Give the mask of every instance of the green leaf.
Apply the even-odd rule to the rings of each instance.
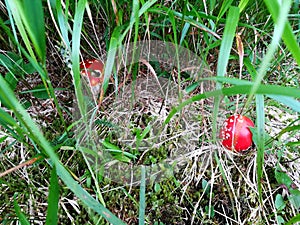
[[[57,175],[55,167],[55,165],[52,169],[51,173],[51,177],[49,191],[48,202],[48,206],[46,220],[46,225],[53,225],[58,224],[58,210],[59,192],[59,187]]]
[[[119,151],[122,151],[119,147],[113,144],[106,140],[103,140],[102,142],[103,146],[107,148],[107,149]]]
[[[210,216],[208,217],[213,218],[215,214],[214,207],[213,206],[209,207],[210,206],[205,206],[205,212]]]
[[[290,190],[290,194],[289,199],[291,203],[296,209],[297,211],[300,207],[300,191],[296,189],[290,189],[289,192]]]
[[[249,1],[250,0],[241,0],[238,6],[240,10],[240,13],[244,10],[247,5]]]
[[[275,206],[277,210],[283,210],[286,206],[286,205],[282,196],[283,195],[277,194],[275,200]]]
[[[9,73],[8,72],[5,76],[5,79],[9,84],[12,89],[15,90],[18,82],[17,78],[13,75],[15,74]]]
[[[126,162],[127,163],[131,162],[131,159],[136,159],[136,156],[128,152],[124,151],[117,146],[113,144],[106,140],[103,140],[102,143],[103,145],[106,149],[113,157],[114,158],[122,162]]]
[[[161,191],[161,187],[159,183],[155,183],[154,186],[154,191],[157,193]]]
[[[202,180],[202,189],[206,192],[204,193],[209,194],[210,192],[211,187],[207,180],[203,179]]]
[[[275,172],[275,177],[277,181],[280,184],[278,185],[282,185],[282,184],[286,186],[287,188],[291,188],[290,187],[292,183],[292,180],[291,179],[286,173],[278,171],[277,169]]]
[[[277,216],[277,221],[278,225],[284,224],[285,221],[284,220],[282,216]]]

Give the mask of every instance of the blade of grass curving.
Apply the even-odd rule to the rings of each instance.
[[[175,108],[173,108],[166,119],[164,123],[167,124],[175,114],[181,110],[186,106],[196,101],[199,101],[203,99],[220,96],[229,96],[239,94],[250,94],[252,89],[252,85],[239,85],[232,87],[228,88],[224,88],[222,89],[209,92],[206,92],[202,94],[196,95],[186,100],[179,105]],[[287,96],[296,98],[300,96],[300,90],[297,88],[288,87],[284,87],[277,85],[261,85],[258,89],[256,93],[259,94],[267,94],[283,96]]]
[[[140,190],[140,194],[139,199],[140,197],[139,206],[139,225],[144,225],[145,223],[145,218],[146,200],[145,194],[146,190],[146,173],[145,166],[141,166],[141,179]]]
[[[55,166],[58,174],[61,179],[67,186],[83,203],[96,212],[104,218],[109,222],[113,224],[126,224],[118,218],[106,208],[102,205],[96,200],[84,189],[75,181],[65,167],[61,163],[58,157],[54,151],[50,144],[43,135],[35,123],[27,112],[18,101],[13,92],[2,76],[0,76],[0,92],[2,97],[7,99],[8,107],[12,109],[18,121],[24,125],[28,131],[28,137],[36,143],[46,152],[50,159],[51,164]]]
[[[283,31],[282,38],[283,40],[289,50],[292,54],[298,65],[300,65],[300,50],[299,43],[293,32],[291,25],[287,22],[285,22],[284,33]],[[264,0],[265,3],[275,23],[276,23],[281,20],[280,13],[284,4],[289,4],[289,2],[287,1],[282,1],[281,6],[278,1],[268,0]]]
[[[73,26],[72,39],[71,62],[72,60],[72,70],[73,82],[76,96],[79,109],[81,116],[85,117],[86,114],[85,109],[86,109],[83,95],[82,88],[80,73],[79,66],[80,44],[81,31],[83,19],[83,17],[85,10],[85,5],[87,4],[87,0],[79,0],[75,11],[74,22]]]
[[[20,224],[23,225],[30,225],[30,223],[27,219],[26,217],[21,210],[20,206],[19,206],[17,201],[16,198],[17,194],[15,192],[14,197],[14,206],[17,217],[18,216]]]
[[[286,128],[282,129],[276,136],[276,138],[279,138],[284,134],[288,132],[295,131],[300,131],[300,125],[296,125],[292,126],[292,124],[289,124]]]
[[[264,96],[260,94],[256,94],[256,112],[257,116],[256,120],[257,132],[257,148],[256,163],[257,181],[259,200],[262,205],[263,204],[262,193],[262,189],[263,169],[264,160],[265,142],[265,125],[264,104]]]
[[[285,96],[273,95],[269,95],[271,94],[267,95],[267,97],[269,97],[289,107],[296,112],[300,112],[300,102],[293,98]]]
[[[53,225],[58,224],[58,210],[59,192],[59,187],[57,174],[55,166],[52,167],[51,174],[50,183],[48,199],[48,206],[46,220],[46,225]]]
[[[300,102],[297,100],[291,97],[284,96],[278,95],[267,94],[266,96],[275,100],[289,107],[296,112],[300,112]],[[252,85],[253,83],[253,82],[246,80],[241,80],[236,78],[226,77],[208,77],[210,78],[205,78],[198,80],[201,81],[205,81],[207,80],[214,81],[236,85]]]
[[[259,87],[263,78],[265,75],[268,69],[268,67],[278,46],[280,40],[285,26],[288,14],[291,4],[291,0],[287,0],[282,2],[282,4],[278,18],[275,25],[274,33],[272,39],[272,40],[269,46],[266,54],[263,59],[254,82],[251,92],[249,95],[248,99],[244,107],[247,108],[250,104],[254,95]]]

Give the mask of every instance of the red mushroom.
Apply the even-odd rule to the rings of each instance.
[[[228,118],[227,118],[222,127],[220,131],[220,137],[222,140],[222,145],[229,150],[240,152],[247,150],[252,144],[252,134],[249,128],[250,127],[254,127],[254,124],[252,120],[245,116],[239,115],[233,115]]]
[[[85,76],[87,75],[88,78],[91,86],[93,87],[98,86],[102,83],[103,79],[103,71],[104,67],[103,63],[99,60],[95,59],[91,60],[85,60],[80,63],[80,70],[82,75]]]

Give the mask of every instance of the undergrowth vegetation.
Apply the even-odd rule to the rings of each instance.
[[[300,26],[299,1],[285,0],[243,0],[239,1],[227,0],[129,1],[79,0],[75,1],[35,0],[6,0],[1,2],[0,39],[0,224],[7,224],[259,224],[300,224],[300,86],[299,82],[300,66]],[[219,131],[224,120],[232,114],[242,114],[254,120],[252,148],[240,153],[228,150],[221,145]],[[92,69],[80,67],[80,61],[97,59],[103,61],[103,68]],[[94,85],[87,74],[97,76],[99,82]]]

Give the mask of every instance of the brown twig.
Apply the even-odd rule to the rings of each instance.
[[[37,156],[39,157],[35,157],[29,160],[14,167],[7,170],[2,173],[0,173],[0,178],[19,169],[23,167],[32,165],[33,164],[37,161],[43,157],[41,156]]]

